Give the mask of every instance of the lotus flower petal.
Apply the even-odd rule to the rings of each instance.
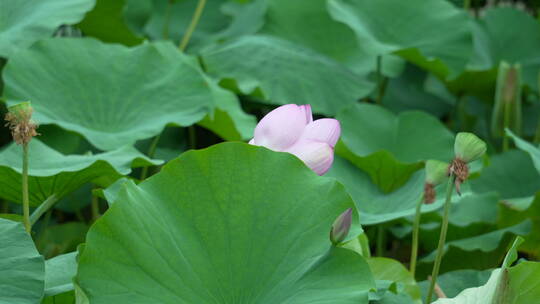
[[[319,119],[312,122],[307,125],[303,133],[300,138],[300,140],[312,140],[316,141],[325,142],[332,147],[334,147],[340,136],[341,130],[339,121],[335,119],[323,118],[324,119]]]
[[[253,137],[248,143],[252,145],[255,145],[255,141]]]
[[[310,122],[311,116],[311,108],[308,106],[300,106],[293,104],[288,104],[275,109],[266,115],[255,128],[254,137],[254,144],[266,147],[272,150],[278,151],[282,151],[292,146],[297,141],[304,130],[305,126]]]
[[[333,163],[334,153],[333,149],[328,143],[310,140],[301,140],[285,151],[295,155],[302,160],[305,164],[319,175],[322,175],[327,172]]]
[[[311,107],[311,105],[307,104],[305,105],[300,105],[299,107],[304,114],[306,118],[306,124],[312,123],[313,119]]]

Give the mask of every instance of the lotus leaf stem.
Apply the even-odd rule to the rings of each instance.
[[[185,51],[185,47],[186,48],[195,29],[198,23],[204,9],[206,2],[206,0],[199,0],[193,16],[191,21],[183,37],[179,46],[180,51]]]
[[[446,197],[444,207],[443,216],[438,246],[435,260],[431,277],[431,280],[426,300],[427,304],[431,303],[431,300],[437,280],[438,275],[444,251],[445,243],[448,227],[449,216],[451,204],[451,199],[454,187],[456,177],[452,174],[448,181],[446,192]]]
[[[417,201],[413,226],[412,237],[412,244],[410,262],[410,271],[412,276],[415,277],[415,273],[417,260],[418,250],[419,232],[419,228],[421,216],[421,208],[423,204],[425,196],[421,195],[419,200]]]

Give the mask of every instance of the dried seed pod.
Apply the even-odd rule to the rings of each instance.
[[[424,184],[424,203],[427,204],[431,204],[435,201],[436,197],[435,185],[427,182]]]
[[[461,195],[460,186],[468,177],[469,175],[469,169],[467,163],[463,160],[459,158],[456,157],[452,162],[449,167],[448,170],[449,175],[451,174],[455,176],[455,185],[457,193]]]
[[[16,143],[20,145],[24,145],[28,144],[33,137],[39,135],[36,130],[38,128],[38,124],[31,119],[32,114],[33,110],[29,102],[25,102],[9,107],[5,119],[7,121],[6,125],[10,130],[13,138]]]

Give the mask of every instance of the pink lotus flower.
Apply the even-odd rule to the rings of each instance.
[[[254,145],[263,146],[272,150],[292,153],[302,160],[305,164],[318,174],[322,175],[328,171],[332,164],[334,156],[334,147],[340,135],[340,125],[338,120],[325,118],[313,121],[311,109],[311,105],[302,105],[288,104],[279,107],[267,114],[258,124],[255,129],[254,138],[248,142]]]

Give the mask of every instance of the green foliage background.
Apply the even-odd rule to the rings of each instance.
[[[495,295],[497,284],[507,284],[510,303],[528,303],[539,294],[540,287],[523,288],[540,277],[540,54],[540,1],[358,0],[207,0],[200,19],[185,50],[179,49],[199,1],[195,0],[0,0],[0,89],[2,117],[10,105],[30,100],[41,135],[30,144],[30,199],[33,212],[51,196],[55,204],[35,222],[31,237],[24,233],[21,223],[21,148],[12,142],[7,126],[0,129],[0,303],[422,303],[438,239],[445,186],[437,187],[437,201],[422,207],[420,258],[415,278],[408,271],[412,217],[424,183],[426,159],[452,160],[454,134],[472,131],[488,143],[488,154],[470,165],[471,177],[462,187],[462,195],[453,195],[448,239],[439,283],[448,296],[457,298],[439,303],[478,303]],[[325,177],[318,177],[293,156],[243,144],[252,137],[257,120],[277,106],[290,103],[311,104],[315,116],[338,118],[343,129],[332,168]],[[348,207],[355,207],[355,223],[345,245],[332,247],[327,235],[333,219]],[[504,66],[518,67],[511,110],[517,121],[504,125]],[[512,262],[502,264],[512,243],[510,254]]]

